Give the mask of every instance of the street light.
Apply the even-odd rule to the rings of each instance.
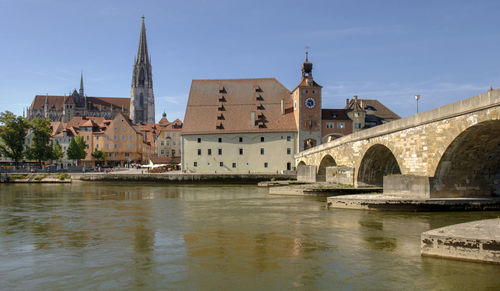
[[[418,104],[419,98],[420,100],[420,95],[415,95],[415,98],[417,106],[417,115],[419,113]]]

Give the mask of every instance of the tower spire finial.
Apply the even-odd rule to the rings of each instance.
[[[305,47],[306,51],[305,50],[306,58],[306,62],[308,62],[308,51],[310,47],[306,45]]]
[[[142,20],[140,36],[138,51],[137,56],[137,61],[140,62],[144,62],[149,63],[149,59],[147,45],[146,34],[145,23],[144,19],[145,19],[144,15],[140,18],[142,18]]]
[[[80,85],[79,94],[80,96],[84,96],[84,92],[83,77],[83,69],[81,72],[81,76]]]

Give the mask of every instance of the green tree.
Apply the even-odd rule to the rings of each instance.
[[[86,144],[82,136],[75,136],[71,141],[69,147],[68,145],[67,153],[67,157],[70,159],[79,161],[80,160],[85,158],[87,154],[85,150],[87,145]]]
[[[39,161],[39,162],[53,159],[53,148],[50,142],[52,132],[49,119],[35,118],[32,123],[32,144],[27,148],[26,155],[29,159],[33,159]]]
[[[105,160],[105,152],[102,150],[95,149],[93,153],[91,154],[94,159],[100,164]]]
[[[52,149],[52,158],[50,159],[58,161],[60,159],[64,156],[64,153],[60,144],[58,143],[60,142],[56,142]]]
[[[17,166],[19,162],[24,156],[24,147],[25,139],[27,131],[30,127],[30,123],[23,117],[20,116],[16,117],[12,112],[7,111],[0,113],[0,154],[16,162]]]

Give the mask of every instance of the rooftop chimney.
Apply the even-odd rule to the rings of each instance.
[[[281,114],[284,115],[285,113],[284,105],[284,101],[285,100],[281,99]]]

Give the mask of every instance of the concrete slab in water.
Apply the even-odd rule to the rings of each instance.
[[[486,262],[500,264],[500,218],[495,219],[481,220],[444,227],[428,231],[421,234],[421,254],[424,256],[432,256],[456,259]]]
[[[329,208],[363,209],[372,210],[382,210],[405,211],[473,211],[500,210],[500,198],[441,198],[423,199],[392,196],[381,194],[362,194],[358,195],[333,196],[327,198],[327,203]]]

